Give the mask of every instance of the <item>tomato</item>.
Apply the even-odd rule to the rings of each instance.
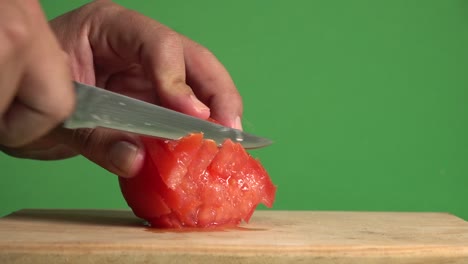
[[[143,167],[134,178],[119,178],[120,187],[124,197],[136,216],[148,221],[152,227],[165,227],[169,228],[222,226],[239,224],[243,220],[248,222],[258,204],[262,203],[269,207],[273,205],[276,189],[268,174],[259,161],[250,156],[240,144],[227,139],[220,148],[211,140],[203,139],[203,135],[199,133],[189,135],[179,140],[165,140],[143,137],[142,141],[147,153]]]

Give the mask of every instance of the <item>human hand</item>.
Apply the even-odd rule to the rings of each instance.
[[[109,1],[96,1],[50,21],[51,25],[69,58],[73,77],[77,81],[101,87],[152,103],[157,104],[201,118],[212,117],[227,126],[241,128],[242,101],[228,73],[219,61],[207,49],[161,24],[133,11],[128,10]],[[112,172],[122,176],[131,176],[141,167],[144,153],[137,137],[130,134],[104,129],[80,129],[72,133],[64,132],[43,139],[22,149],[10,150],[10,154],[25,157],[49,159],[63,158],[79,153]]]
[[[45,135],[71,114],[74,106],[74,93],[72,89],[70,73],[66,55],[61,49],[45,18],[38,2],[23,0],[16,1],[0,0],[0,145],[0,149],[20,147],[32,142]]]

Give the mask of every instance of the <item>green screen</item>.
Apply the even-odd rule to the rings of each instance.
[[[274,209],[285,210],[434,211],[449,212],[468,220],[468,1],[410,1],[404,0],[382,1],[369,0],[275,1],[248,0],[226,1],[129,1],[115,1],[156,19],[206,46],[216,54],[230,72],[244,100],[245,109],[243,123],[246,131],[274,139],[272,146],[250,152],[261,160],[278,188]],[[0,154],[1,175],[0,196],[0,216],[22,208],[127,208],[119,189],[116,177],[81,157],[63,161],[46,162],[17,159]],[[87,2],[44,0],[42,4],[48,17],[52,18]]]

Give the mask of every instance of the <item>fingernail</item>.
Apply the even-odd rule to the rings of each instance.
[[[194,104],[195,108],[198,112],[202,112],[209,111],[209,108],[195,97],[194,95],[190,95],[190,98]]]
[[[232,126],[236,129],[243,130],[241,120],[242,119],[238,116],[237,116],[234,121],[234,126]]]
[[[132,177],[134,173],[135,167],[138,160],[143,158],[141,153],[136,145],[125,141],[121,141],[116,143],[111,147],[109,155],[110,160],[112,164],[118,171],[119,176],[126,177]]]

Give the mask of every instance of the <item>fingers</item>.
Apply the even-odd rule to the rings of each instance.
[[[127,70],[126,71],[111,75],[107,78],[105,87],[109,90],[134,98],[151,103],[156,104],[160,104],[159,99],[155,92],[153,84],[145,77],[142,67],[138,65],[134,65]]]
[[[138,13],[125,9],[109,1],[95,1],[74,12],[71,25],[84,25],[79,32],[85,32],[89,40],[81,43],[88,43],[92,49],[94,58],[94,68],[97,74],[96,81],[107,88],[124,85],[116,84],[115,79],[121,78],[131,65],[136,64],[140,65],[145,79],[150,81],[154,95],[138,93],[138,98],[155,103],[157,102],[166,107],[195,116],[202,118],[213,117],[223,124],[232,127],[241,128],[240,120],[242,116],[242,101],[227,71],[215,57],[206,49],[159,23]],[[60,30],[60,26],[65,23],[53,23],[64,39],[73,38],[67,35],[68,30]],[[134,86],[126,89],[113,89],[128,94],[128,90],[133,90]],[[83,53],[83,45],[74,52]],[[132,83],[138,86],[138,81]]]
[[[20,80],[21,69],[22,65],[22,61],[17,59],[17,57],[21,51],[19,44],[15,48],[16,42],[23,42],[23,40],[12,40],[7,31],[12,29],[1,28],[0,31],[0,43],[3,43],[0,46],[0,95],[0,114],[3,114],[11,103],[15,95],[16,89]],[[24,45],[26,43],[20,43]]]
[[[131,177],[135,175],[142,166],[144,158],[144,152],[143,147],[136,136],[109,129],[99,128],[95,129],[88,129],[68,130],[64,129],[56,131],[55,138],[59,139],[61,143],[65,144],[78,153],[111,172],[122,177]]]
[[[29,1],[10,1],[9,3],[23,3],[27,7],[10,4],[3,4],[0,19],[4,19],[3,14],[11,12],[24,15],[10,21],[0,21],[0,35],[3,39],[6,48],[0,56],[1,73],[4,69],[8,75],[1,74],[0,100],[0,144],[9,147],[16,147],[24,145],[44,135],[60,123],[72,112],[74,105],[74,96],[72,88],[66,59],[53,35],[48,27],[45,19],[37,3]]]
[[[211,117],[215,119],[224,125],[239,129],[242,129],[241,119],[243,110],[242,99],[231,78],[228,72],[215,56],[204,47],[183,36],[184,52],[186,65],[187,77],[188,82],[194,91],[202,101],[207,102],[211,112]]]
[[[210,114],[209,108],[197,99],[192,90],[186,83],[184,54],[181,38],[177,33],[157,22],[130,10],[120,9],[116,11],[114,6],[108,10],[114,10],[114,14],[109,16],[109,12],[103,13],[104,18],[90,26],[90,41],[95,53],[104,54],[97,63],[102,65],[108,63],[108,56],[121,58],[126,64],[137,63],[142,65],[146,76],[152,83],[162,105],[187,114],[202,118],[208,118]],[[100,6],[111,3],[100,2]],[[109,50],[115,53],[109,55]]]
[[[74,96],[68,72],[66,71],[67,67],[66,61],[61,54],[50,54],[50,57],[44,58],[48,53],[32,55],[33,60],[43,61],[39,66],[31,62],[26,68],[24,74],[14,101],[4,115],[0,129],[1,144],[12,147],[23,145],[43,136],[62,122],[67,117],[72,113],[74,106]],[[56,76],[50,76],[50,72],[56,74]]]
[[[146,41],[147,45],[142,50],[142,55],[143,64],[151,71],[149,74],[153,82],[158,89],[157,91],[162,105],[184,113],[202,118],[207,118],[211,115],[208,107],[198,100],[191,88],[186,83],[184,54],[181,40],[178,35],[166,28],[160,28],[160,39],[150,39]]]

